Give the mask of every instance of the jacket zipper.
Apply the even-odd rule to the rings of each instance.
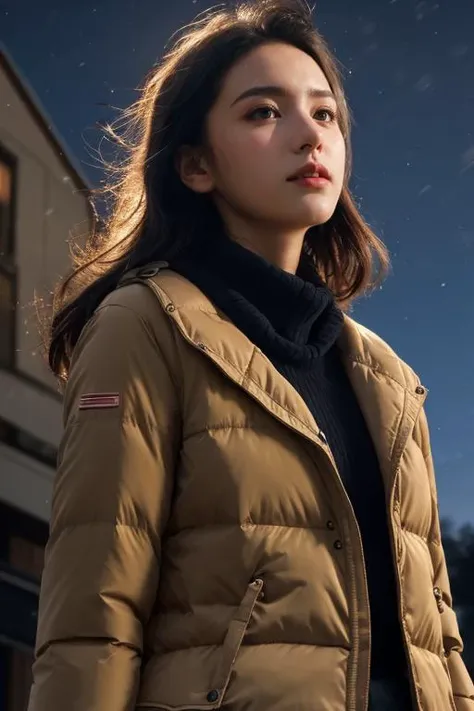
[[[359,631],[357,619],[358,602],[354,558],[352,553],[350,557],[351,577],[351,627],[353,643],[355,649],[352,655],[352,663],[349,667],[348,674],[348,711],[357,711],[357,685],[359,650]],[[354,525],[361,556],[363,577],[366,591],[368,591],[368,583],[366,571],[365,559],[360,531],[352,504],[343,484],[332,452],[327,444],[327,452],[321,447],[319,447],[328,458],[334,471],[336,483],[347,506]],[[368,702],[370,682],[371,656],[370,613],[370,608],[368,605],[369,632],[368,657],[368,663],[364,694],[365,704],[365,711],[368,707]]]

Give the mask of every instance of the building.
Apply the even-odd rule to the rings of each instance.
[[[87,233],[92,217],[87,200],[89,188],[39,102],[4,47],[0,44],[0,711],[24,711],[31,681],[30,673],[34,643],[39,582],[48,527],[49,510],[57,447],[61,434],[61,399],[53,379],[49,374],[39,348],[40,340],[34,304],[35,294],[45,294],[70,265],[68,238]]]

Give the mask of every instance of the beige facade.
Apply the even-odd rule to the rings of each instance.
[[[44,521],[48,520],[55,451],[61,434],[61,405],[56,386],[46,367],[41,351],[34,304],[35,296],[47,294],[59,277],[67,272],[69,265],[69,238],[86,233],[91,217],[87,201],[88,186],[69,157],[51,123],[5,50],[0,47],[0,343],[0,501],[14,506]],[[11,325],[10,301],[17,302]]]

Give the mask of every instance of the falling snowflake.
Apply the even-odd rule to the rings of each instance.
[[[425,0],[421,0],[415,4],[415,16],[417,20],[421,21],[426,17],[439,9],[440,5],[436,3],[431,4]]]
[[[418,194],[419,196],[423,195],[428,192],[432,189],[432,187],[429,183],[422,188]]]
[[[426,14],[428,7],[427,9],[427,4],[428,3],[423,0],[421,2],[417,2],[415,6],[415,15],[417,20],[423,20]]]
[[[417,81],[415,85],[415,89],[418,91],[423,92],[429,89],[433,84],[433,78],[430,74],[425,74]]]
[[[474,167],[474,145],[467,149],[464,153],[461,158],[462,166],[461,172],[465,172],[470,169]]]

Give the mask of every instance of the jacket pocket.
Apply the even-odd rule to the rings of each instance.
[[[256,578],[249,585],[237,613],[232,620],[230,624],[223,645],[218,687],[209,692],[208,697],[218,695],[219,703],[209,708],[220,708],[224,696],[230,680],[232,670],[243,641],[244,636],[247,629],[256,603],[262,594],[263,586],[263,580],[260,578]]]
[[[261,578],[257,578],[250,582],[240,604],[228,627],[220,652],[220,656],[212,686],[204,691],[184,690],[178,686],[170,693],[156,691],[156,700],[149,697],[138,701],[135,709],[142,711],[204,711],[221,708],[231,677],[232,672],[255,606],[262,593],[264,583]],[[166,698],[159,698],[158,693]],[[159,689],[159,678],[156,682]]]

